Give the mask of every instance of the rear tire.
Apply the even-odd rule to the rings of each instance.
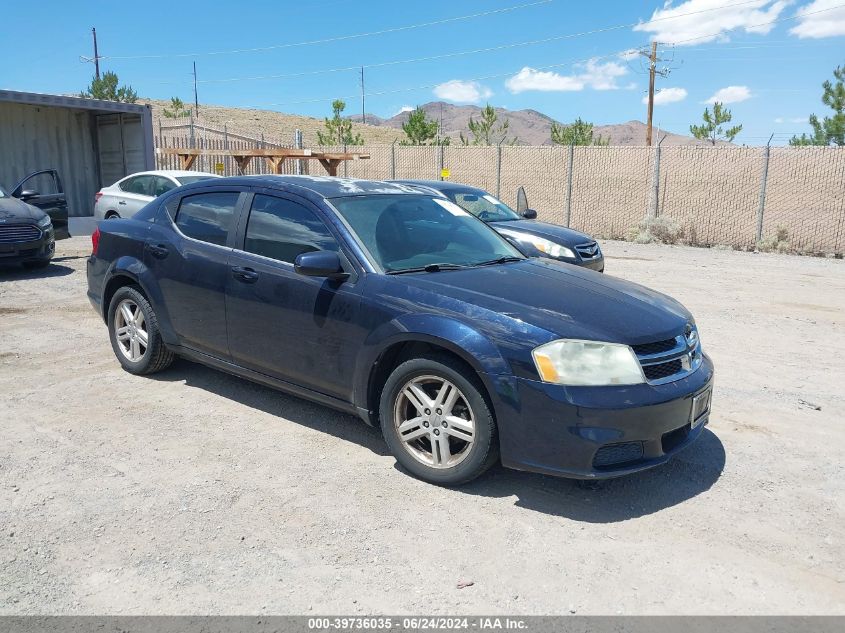
[[[116,212],[110,212],[106,214],[105,219],[107,220],[116,219],[120,219],[120,215]]]
[[[473,371],[457,360],[446,356],[412,358],[398,366],[386,381],[381,397],[379,410],[382,431],[389,448],[399,463],[414,476],[431,483],[448,486],[463,484],[481,475],[499,459],[496,422],[483,394],[483,386]]]
[[[140,375],[152,374],[168,367],[174,359],[174,355],[163,343],[158,326],[155,313],[150,303],[136,286],[123,286],[116,291],[109,305],[108,316],[109,334],[114,353],[125,370],[133,374]]]

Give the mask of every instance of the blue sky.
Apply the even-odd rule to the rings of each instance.
[[[744,126],[739,142],[762,145],[772,132],[781,144],[791,133],[808,130],[805,118],[812,112],[824,114],[820,86],[837,64],[845,64],[845,0],[688,0],[669,3],[641,0],[482,0],[407,2],[372,0],[251,0],[247,2],[114,2],[41,0],[35,12],[30,4],[16,1],[4,7],[5,30],[0,43],[0,88],[52,93],[76,93],[85,86],[93,73],[93,64],[79,62],[80,55],[91,55],[91,26],[97,27],[102,69],[115,71],[143,97],[192,99],[191,63],[197,61],[200,103],[261,108],[318,116],[328,114],[333,97],[348,97],[347,113],[360,112],[359,65],[365,65],[367,111],[386,118],[406,107],[439,99],[460,103],[490,103],[512,109],[534,108],[564,122],[580,117],[600,125],[646,118],[643,99],[649,80],[635,51],[657,38],[670,76],[659,79],[655,123],[673,132],[687,133],[689,124],[698,121],[707,101],[719,96]],[[265,77],[305,73],[297,77]]]

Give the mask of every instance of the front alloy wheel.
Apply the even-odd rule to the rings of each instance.
[[[499,458],[495,422],[484,394],[484,388],[476,372],[456,358],[444,355],[407,360],[395,369],[386,382],[382,391],[379,412],[383,435],[396,460],[413,475],[435,484],[454,485],[470,481],[488,469]]]
[[[406,383],[395,400],[394,423],[406,451],[415,459],[427,466],[439,469],[449,468],[461,463],[470,453],[474,439],[475,423],[473,413],[464,394],[452,383],[441,377],[428,375],[415,378]]]

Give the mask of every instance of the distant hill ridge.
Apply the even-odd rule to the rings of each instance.
[[[534,145],[551,145],[551,125],[556,120],[534,109],[514,110],[495,108],[500,120],[510,120],[509,135],[517,137],[519,144]],[[474,105],[457,105],[440,101],[423,104],[421,107],[426,113],[428,118],[442,123],[443,134],[457,140],[461,132],[467,134],[469,117],[478,118],[482,108]],[[611,145],[636,146],[646,145],[646,124],[636,120],[632,120],[625,123],[595,126],[594,132],[609,140]],[[409,112],[402,112],[392,117],[384,119],[372,114],[366,114],[366,123],[372,126],[385,127],[401,130],[402,125],[408,120]],[[661,131],[659,138],[663,138],[663,145],[704,145],[708,143],[689,136],[670,133]],[[363,116],[359,114],[348,117],[352,121],[361,122]],[[656,129],[654,135],[655,143],[658,137]]]
[[[259,138],[263,135],[268,141],[292,144],[295,130],[301,129],[306,147],[317,145],[316,131],[323,129],[323,119],[265,110],[217,106],[200,104],[199,123],[221,129],[225,126],[233,133],[250,135]],[[510,136],[516,136],[521,145],[551,145],[551,126],[555,119],[533,109],[513,111],[503,108],[495,108],[501,119],[510,119]],[[366,124],[362,123],[360,114],[348,117],[353,123],[353,132],[361,134],[367,144],[388,144],[406,138],[400,127],[408,120],[409,113],[404,112],[388,118],[382,118],[372,114],[366,114]],[[456,105],[444,102],[432,102],[421,105],[430,119],[441,121],[445,135],[457,141],[461,132],[467,135],[469,116],[478,117],[482,108],[472,105]],[[596,126],[594,131],[610,141],[610,145],[633,146],[645,146],[646,125],[639,121],[633,120],[626,123]],[[654,140],[665,137],[663,146],[708,144],[688,136],[662,132],[658,138],[656,129]],[[152,106],[154,118],[159,118],[167,126],[168,119],[162,117],[163,109],[169,106],[169,102],[149,99],[140,99]]]

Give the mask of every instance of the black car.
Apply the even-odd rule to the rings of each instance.
[[[693,316],[675,300],[644,287],[553,260],[525,257],[514,245],[452,201],[430,191],[394,183],[308,176],[252,176],[210,180],[182,186],[153,201],[132,218],[104,221],[92,236],[93,252],[87,263],[88,297],[105,322],[116,358],[129,373],[148,374],[164,369],[180,355],[356,415],[380,428],[392,453],[406,470],[432,483],[455,484],[473,479],[498,460],[508,467],[578,478],[613,477],[661,464],[699,437],[709,416],[713,366],[702,350]]]
[[[573,264],[603,272],[605,264],[603,254],[597,242],[588,235],[565,227],[535,220],[537,212],[529,208],[520,215],[494,196],[482,189],[447,181],[401,180],[396,182],[424,187],[437,191],[491,226],[510,241],[514,243],[526,254],[533,257],[543,257]]]
[[[10,194],[0,186],[0,262],[5,264],[20,263],[27,267],[43,267],[49,265],[55,251],[55,240],[70,236],[67,230],[68,220],[67,205],[58,174],[55,170],[44,170],[29,175],[14,188]],[[23,189],[26,184],[33,181],[42,183],[50,189],[43,194],[31,189]]]

